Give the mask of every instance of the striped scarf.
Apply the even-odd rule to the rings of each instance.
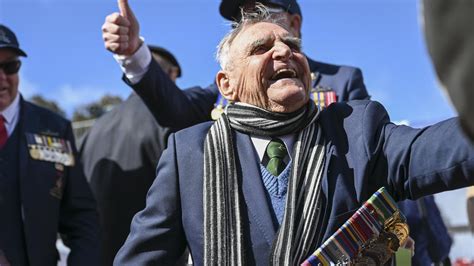
[[[228,105],[225,112],[214,124],[210,129],[206,137],[204,149],[204,185],[203,189],[204,213],[204,265],[244,265],[246,261],[244,252],[245,246],[243,236],[241,201],[234,147],[232,134],[233,130],[252,135],[275,137],[299,132],[292,155],[293,163],[283,221],[273,245],[270,260],[270,265],[295,265],[301,263],[315,248],[317,239],[316,234],[321,206],[321,179],[324,162],[324,145],[322,145],[321,132],[316,122],[319,112],[311,100],[306,106],[292,113],[273,113],[257,107],[239,103]]]

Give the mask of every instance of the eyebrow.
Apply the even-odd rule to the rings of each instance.
[[[255,48],[274,40],[274,36],[268,36],[256,40],[247,46],[246,51],[247,54],[251,53]],[[290,35],[285,35],[287,36],[282,36],[280,37],[281,41],[288,45],[294,46],[299,48],[301,51],[301,39]]]
[[[287,44],[298,47],[300,50],[301,48],[301,39],[290,35],[286,36],[281,37],[282,41]]]
[[[269,37],[264,37],[256,40],[251,43],[247,48],[247,52],[250,53],[252,51],[257,47],[265,44],[274,39],[272,38],[274,37],[267,36]]]

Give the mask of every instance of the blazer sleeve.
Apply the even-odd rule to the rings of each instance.
[[[181,205],[179,191],[177,162],[176,159],[174,134],[171,134],[168,143],[168,148],[164,151],[157,168],[157,176],[147,195],[146,204],[145,209],[136,214],[132,221],[130,233],[125,243],[118,253],[114,261],[114,265],[174,265],[183,253],[186,246],[186,241],[181,220]]]
[[[366,151],[369,157],[369,184],[376,188],[385,185],[397,201],[407,198],[414,199],[427,195],[468,186],[474,184],[474,150],[462,132],[457,118],[452,118],[422,129],[417,129],[406,126],[398,126],[390,122],[386,111],[378,102],[370,102],[367,106],[363,120],[367,146]]]
[[[63,197],[60,208],[59,231],[62,235],[65,243],[71,250],[68,259],[68,265],[100,265],[100,233],[98,215],[95,201],[89,186],[85,178],[75,145],[71,126],[69,122],[66,131],[66,138],[71,144],[76,161],[74,166],[68,169],[68,175],[63,194]]]
[[[156,62],[152,60],[146,73],[140,82],[132,85],[124,75],[123,80],[141,97],[157,121],[160,125],[177,129],[182,129],[211,119],[210,114],[219,93],[217,86],[214,83],[205,89],[198,87],[193,87],[188,89],[182,90],[167,76]]]

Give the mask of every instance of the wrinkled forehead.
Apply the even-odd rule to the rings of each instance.
[[[239,50],[244,49],[255,42],[273,40],[271,41],[279,40],[283,40],[289,37],[294,37],[291,32],[286,29],[281,25],[269,22],[259,22],[254,24],[250,25],[244,27],[241,31],[235,38],[232,45],[233,50],[237,49]]]

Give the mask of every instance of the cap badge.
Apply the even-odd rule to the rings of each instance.
[[[11,40],[8,38],[3,30],[0,30],[0,42],[9,43],[11,43]]]

